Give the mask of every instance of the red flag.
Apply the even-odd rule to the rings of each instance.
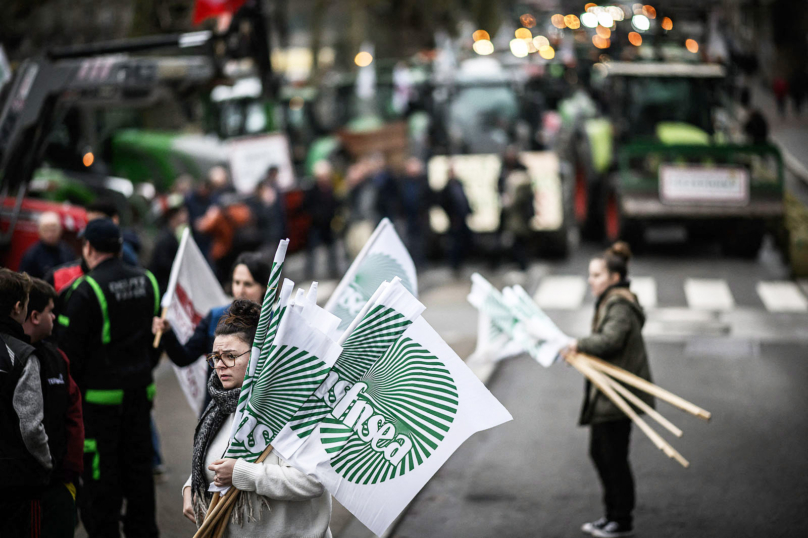
[[[205,20],[209,18],[216,17],[226,13],[234,13],[247,2],[245,0],[196,0],[193,15],[193,24],[197,25]]]

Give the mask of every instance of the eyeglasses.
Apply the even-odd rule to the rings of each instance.
[[[211,353],[206,356],[206,361],[211,368],[216,369],[216,365],[217,361],[221,362],[225,368],[233,367],[235,363],[237,358],[242,356],[250,352],[249,350],[238,355],[234,355],[231,353],[226,353],[222,354],[218,353]]]

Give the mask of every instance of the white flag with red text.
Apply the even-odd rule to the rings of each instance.
[[[192,237],[187,228],[183,233],[172,268],[169,283],[161,304],[166,310],[166,317],[180,343],[185,344],[192,336],[196,327],[212,308],[228,304],[228,298]],[[198,360],[186,367],[173,366],[181,387],[192,409],[197,415],[201,413],[207,389],[207,365],[202,355]]]

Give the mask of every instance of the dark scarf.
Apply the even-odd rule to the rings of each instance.
[[[208,391],[212,399],[200,418],[194,434],[194,442],[192,462],[192,492],[196,494],[197,502],[194,503],[195,513],[201,509],[201,514],[197,514],[197,521],[200,521],[200,515],[204,518],[204,512],[212,495],[207,491],[208,485],[205,475],[205,459],[209,446],[231,413],[235,412],[240,394],[241,388],[225,390],[214,370],[208,381]]]

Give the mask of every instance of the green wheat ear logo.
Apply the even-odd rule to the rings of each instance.
[[[331,466],[340,475],[355,484],[375,484],[400,476],[422,464],[437,448],[448,432],[457,412],[458,394],[453,378],[440,360],[410,338],[401,338],[356,382],[343,390],[340,398],[320,427],[320,439],[326,452],[331,455]]]
[[[403,286],[414,296],[415,292],[413,285],[401,264],[391,256],[381,253],[375,253],[367,256],[360,266],[353,280],[344,290],[339,298],[334,313],[342,320],[339,327],[343,331],[356,316],[364,305],[383,282],[397,276],[401,279]]]

